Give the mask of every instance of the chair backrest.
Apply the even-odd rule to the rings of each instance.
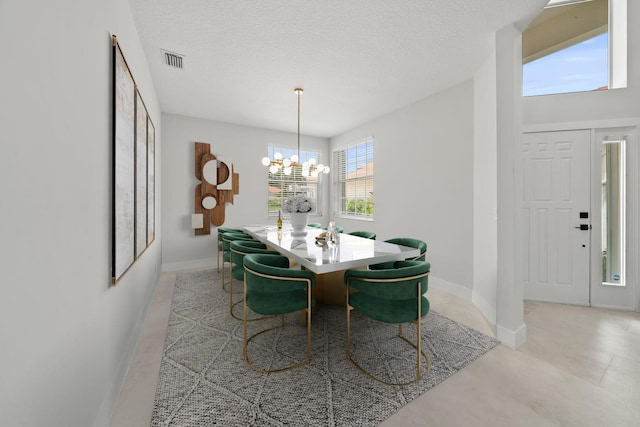
[[[243,260],[246,255],[254,253],[263,254],[271,254],[278,255],[278,252],[267,249],[266,245],[260,242],[253,240],[246,240],[243,239],[239,240],[235,240],[230,243],[231,259],[233,265],[232,270],[233,277],[239,280],[243,280],[244,270]]]
[[[239,233],[243,233],[245,232],[241,229],[236,228],[218,227],[217,230],[218,233],[234,232]]]
[[[405,300],[416,299],[417,295],[417,284],[421,283],[421,294],[426,293],[428,288],[428,277],[430,270],[430,263],[423,261],[395,261],[393,268],[378,270],[346,270],[344,277],[345,284],[355,289],[364,294],[368,294],[377,298],[388,300]]]
[[[230,248],[231,242],[239,240],[250,241],[254,239],[247,234],[243,233],[228,232],[222,234],[222,247],[221,249],[222,253],[222,257],[225,262],[231,262],[231,255]]]
[[[371,239],[376,239],[377,236],[376,233],[368,231],[355,231],[347,233],[348,234],[360,237]]]
[[[246,290],[248,294],[252,292],[263,293],[268,293],[287,292],[299,289],[306,289],[308,284],[315,287],[315,277],[312,272],[305,270],[295,270],[289,268],[289,259],[281,255],[265,254],[249,254],[244,256],[243,263],[245,270],[245,276]]]
[[[218,249],[222,249],[223,244],[222,242],[222,238],[223,234],[228,232],[245,234],[243,230],[241,229],[233,228],[219,227],[217,228],[218,244]]]
[[[238,240],[243,240],[250,241],[254,239],[249,235],[244,233],[228,232],[222,234],[223,249],[225,252],[230,250],[230,246],[231,242]]]
[[[426,257],[425,256],[427,249],[427,243],[418,239],[401,237],[402,238],[394,238],[386,240],[384,242],[392,243],[404,246],[416,248],[420,250],[420,255],[410,259],[417,261],[425,261]]]

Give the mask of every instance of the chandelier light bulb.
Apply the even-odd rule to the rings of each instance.
[[[298,100],[298,116],[297,147],[297,152],[286,159],[281,152],[274,153],[272,161],[269,157],[262,158],[261,163],[265,166],[269,166],[269,172],[274,174],[281,170],[286,175],[291,175],[294,168],[299,168],[299,171],[303,177],[318,177],[319,173],[329,173],[330,168],[322,164],[316,165],[316,159],[312,158],[300,165],[300,106],[300,96],[303,92],[303,88],[295,88],[294,91],[296,93]]]

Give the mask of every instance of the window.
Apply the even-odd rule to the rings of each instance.
[[[538,95],[603,90],[608,88],[607,55],[608,34],[604,33],[591,39],[533,61],[523,66],[523,96],[531,96]]]
[[[625,241],[626,229],[625,212],[626,208],[625,197],[625,178],[626,174],[625,169],[625,140],[615,141],[604,140],[602,144],[602,200],[601,204],[602,260],[602,282],[606,285],[612,285],[625,286]]]
[[[294,194],[304,193],[315,200],[315,207],[311,214],[319,214],[320,197],[319,186],[319,177],[303,177],[300,168],[294,168],[292,173],[288,176],[283,173],[282,169],[275,173],[270,173],[266,167],[268,175],[268,217],[277,217],[284,200]],[[286,158],[290,158],[292,154],[297,154],[297,149],[273,146],[268,147],[268,154],[269,158],[273,159],[275,153],[279,152]],[[314,159],[319,160],[319,154],[317,151],[300,149],[300,163]]]
[[[334,164],[336,191],[336,213],[340,215],[361,218],[373,218],[374,212],[374,141],[371,137],[334,152]]]
[[[523,73],[523,96],[528,96],[602,90],[626,87],[626,0],[551,0],[541,14],[531,24],[522,35]]]

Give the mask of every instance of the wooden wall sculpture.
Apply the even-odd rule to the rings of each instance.
[[[195,213],[192,217],[192,226],[195,230],[195,235],[203,235],[210,234],[210,225],[221,226],[225,220],[225,204],[234,202],[234,195],[239,194],[239,174],[234,172],[233,165],[228,159],[218,158],[210,152],[210,143],[195,142],[195,177],[202,182],[195,187]]]

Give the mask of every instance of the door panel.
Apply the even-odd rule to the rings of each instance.
[[[591,133],[587,130],[583,131],[545,132],[524,134],[521,146],[523,197],[522,221],[523,227],[523,270],[524,294],[527,299],[585,305],[589,305],[590,263],[590,218],[580,218],[580,212],[590,212],[590,169]],[[581,223],[588,226],[586,230],[580,230]]]

